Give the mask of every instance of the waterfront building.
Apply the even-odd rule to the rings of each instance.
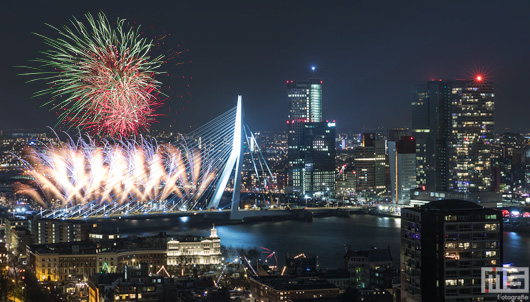
[[[502,202],[503,198],[501,193],[497,192],[472,192],[468,193],[460,192],[432,191],[424,190],[420,188],[411,190],[410,203],[411,206],[419,206],[427,204],[432,201],[447,199],[454,199],[471,201],[485,207],[493,208],[502,207],[503,203]]]
[[[377,140],[374,133],[362,133],[362,145],[355,147],[353,155],[353,160],[356,173],[356,191],[358,195],[370,193],[380,195],[386,191],[386,145],[385,140]]]
[[[20,244],[12,241],[15,237],[12,235],[12,231],[15,227],[24,228],[31,234],[31,242],[28,244],[44,244],[70,242],[84,241],[89,239],[89,235],[92,225],[84,221],[72,221],[48,219],[43,219],[36,217],[22,218],[12,217],[4,218],[6,243],[9,250],[11,250]]]
[[[348,198],[355,193],[357,180],[356,177],[357,176],[353,166],[349,165],[345,165],[341,170],[338,178],[336,181],[336,187],[335,194],[337,198]]]
[[[409,135],[401,138],[397,141],[388,141],[388,149],[390,172],[390,182],[392,202],[396,204],[410,204],[410,192],[417,187],[416,178],[416,148],[415,139]]]
[[[304,137],[303,141],[304,149],[304,166],[303,173],[304,177],[303,186],[303,193],[318,198],[329,195],[335,191],[335,122],[316,122],[314,123],[306,123],[304,127]]]
[[[322,81],[318,79],[312,79],[308,82],[299,82],[287,81],[287,94],[289,105],[289,113],[287,118],[288,130],[288,162],[289,166],[288,187],[293,192],[302,192],[303,188],[304,151],[303,148],[304,128],[306,123],[322,121]]]
[[[184,266],[191,265],[211,265],[220,264],[221,259],[220,240],[217,234],[217,230],[214,225],[211,230],[210,236],[206,237],[195,237],[191,236],[181,237],[169,240],[167,244],[167,260],[168,270],[173,271],[177,271]]]
[[[211,265],[220,264],[221,255],[220,246],[220,239],[217,234],[217,230],[213,226],[209,237],[184,236],[172,237],[169,241],[165,233],[161,233],[157,236],[122,238],[117,234],[108,234],[90,233],[91,241],[86,241],[50,244],[29,245],[27,249],[28,263],[38,280],[59,282],[87,280],[93,274],[102,272],[109,273],[123,272],[126,267],[135,267],[141,264],[146,266],[149,273],[154,274],[164,268],[166,271],[179,265],[178,273],[184,265]]]
[[[126,266],[136,266],[140,264],[146,264],[150,273],[156,273],[161,267],[166,265],[166,250],[154,248],[152,249],[130,249],[122,250],[106,248],[102,248],[99,244],[93,242],[84,241],[84,242],[51,244],[37,245],[31,245],[27,247],[28,263],[38,280],[43,281],[63,282],[74,281],[87,281],[90,276],[96,273],[104,272],[111,273],[120,272],[124,270]]]
[[[477,75],[473,80],[435,81],[428,82],[426,86],[414,91],[412,105],[412,127],[417,143],[418,185],[425,185],[427,190],[466,192],[478,192],[489,191],[491,186],[491,145],[493,141],[494,119],[494,84]]]
[[[401,220],[401,300],[414,302],[421,301],[497,301],[496,294],[486,294],[481,292],[481,267],[501,267],[503,258],[502,237],[502,217],[496,210],[485,208],[473,202],[461,200],[437,200],[417,208],[402,208]]]
[[[334,191],[335,183],[335,122],[322,122],[322,81],[318,79],[312,79],[307,82],[287,81],[287,93],[289,105],[289,112],[287,121],[288,127],[288,186],[285,191],[296,195],[314,197],[318,198]]]

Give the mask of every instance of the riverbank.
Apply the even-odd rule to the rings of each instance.
[[[344,254],[349,245],[355,249],[368,249],[373,246],[379,248],[390,248],[395,265],[399,265],[401,237],[401,219],[368,215],[351,215],[346,217],[326,216],[315,217],[312,222],[301,220],[256,221],[234,224],[215,223],[222,245],[228,247],[257,248],[264,247],[277,253],[279,262],[283,263],[287,256],[293,256],[303,252],[309,255],[318,255],[320,265],[324,268],[341,267]],[[133,220],[107,220],[100,222],[102,230],[108,232],[117,232],[125,236],[149,236],[164,232],[175,234],[199,236],[208,236],[213,222],[203,220],[196,217],[175,217],[169,218]],[[530,261],[530,235],[513,232],[504,231],[504,245],[503,262],[526,267]]]

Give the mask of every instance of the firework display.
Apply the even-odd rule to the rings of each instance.
[[[142,139],[140,143],[130,140],[122,140],[116,143],[105,141],[97,143],[90,139],[86,140],[80,139],[76,141],[71,140],[56,147],[48,147],[41,149],[31,148],[25,162],[27,169],[26,173],[35,181],[34,186],[22,185],[17,188],[17,193],[29,196],[44,207],[53,207],[84,206],[90,203],[96,205],[108,204],[115,207],[126,203],[139,205],[150,203],[161,205],[170,201],[191,206],[200,198],[214,177],[211,167],[203,165],[200,153],[181,146],[161,145]]]
[[[68,126],[89,130],[92,134],[106,135],[116,137],[126,137],[149,128],[156,115],[155,111],[163,102],[159,99],[161,83],[155,79],[164,60],[163,56],[152,57],[151,52],[153,43],[142,36],[138,27],[129,26],[124,19],[118,19],[115,24],[111,23],[102,12],[95,18],[90,14],[86,14],[88,26],[74,18],[70,27],[65,26],[61,29],[50,26],[57,31],[58,38],[52,38],[40,35],[49,49],[41,52],[44,57],[32,60],[38,66],[28,67],[31,71],[22,74],[36,77],[28,82],[40,80],[45,81],[48,87],[37,92],[36,96],[51,96],[51,100],[47,101],[44,105],[52,105],[57,112],[60,123],[65,122]]]

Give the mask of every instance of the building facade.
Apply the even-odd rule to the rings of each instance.
[[[150,273],[155,273],[166,265],[166,250],[156,249],[142,249],[120,250],[109,251],[98,248],[98,244],[91,242],[82,242],[73,244],[66,243],[56,244],[34,245],[28,247],[28,264],[34,272],[36,277],[40,281],[51,281],[55,282],[78,281],[86,281],[94,274],[102,272],[111,273],[122,272],[126,266],[137,266],[141,264],[145,264]]]
[[[41,219],[36,217],[24,218],[9,217],[4,218],[6,242],[9,250],[13,249],[20,246],[20,242],[13,242],[14,238],[21,238],[12,234],[16,227],[20,233],[21,228],[25,228],[31,235],[31,242],[28,244],[45,244],[82,241],[89,239],[89,234],[92,225],[83,221],[68,221],[49,219]],[[29,243],[25,241],[22,245],[22,249],[25,250],[25,245]]]
[[[497,267],[502,266],[502,217],[496,210],[484,208],[470,201],[456,200],[437,200],[420,207],[402,209],[401,238],[401,301],[497,301],[497,295],[481,293],[481,267]]]
[[[428,82],[425,87],[415,90],[412,103],[413,131],[417,141],[417,164],[418,185],[426,185],[427,190],[465,192],[483,192],[491,189],[491,145],[493,141],[494,119],[494,84],[480,77],[471,80],[437,81]]]
[[[344,257],[345,266],[350,275],[350,277],[353,281],[354,287],[366,289],[372,287],[370,280],[370,275],[372,270],[377,270],[383,268],[393,268],[391,254],[389,249],[381,249],[373,248],[369,250],[354,250],[349,248]]]
[[[310,299],[321,300],[337,298],[340,293],[340,289],[326,280],[318,278],[297,278],[275,277],[268,277],[266,278],[249,278],[250,282],[250,289],[253,296],[257,301],[276,302],[299,300]]]
[[[396,204],[410,204],[410,192],[417,187],[416,178],[416,146],[415,139],[410,136],[406,136],[397,141],[388,141],[388,147],[390,170],[390,182],[392,202]]]
[[[322,81],[318,79],[312,79],[307,82],[287,81],[287,92],[289,107],[288,121],[288,186],[286,191],[298,196],[305,195],[316,198],[334,192],[335,166],[335,121],[329,123],[322,120]]]
[[[353,155],[353,160],[356,173],[356,192],[361,195],[366,194],[380,194],[386,191],[386,145],[384,140],[376,140],[374,133],[362,133],[362,145],[355,148]]]
[[[169,240],[167,246],[167,260],[168,270],[172,271],[176,271],[180,268],[187,265],[208,265],[221,264],[220,238],[218,237],[215,225],[211,230],[210,236],[205,238],[197,237],[186,237],[179,240],[175,239]]]
[[[313,123],[306,123],[304,129],[304,138],[303,142],[304,158],[304,166],[303,173],[304,177],[303,186],[303,193],[314,196],[318,198],[328,195],[334,192],[335,188],[335,123],[323,122],[317,122]]]
[[[303,149],[304,129],[306,123],[317,122],[322,122],[322,81],[318,79],[313,79],[308,82],[299,82],[287,81],[287,92],[289,108],[289,113],[287,118],[288,130],[288,157],[289,169],[288,186],[294,191],[302,192],[303,188],[304,151]]]

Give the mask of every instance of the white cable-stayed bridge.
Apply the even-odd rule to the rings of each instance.
[[[34,178],[41,188],[44,199],[56,200],[56,203],[49,203],[47,209],[42,208],[40,215],[45,218],[64,219],[84,219],[110,217],[133,217],[141,215],[191,215],[199,213],[210,215],[222,215],[239,220],[253,216],[289,215],[289,211],[279,209],[267,211],[240,208],[242,168],[245,148],[249,148],[251,167],[263,193],[267,184],[274,183],[275,179],[250,129],[245,123],[241,95],[235,107],[174,142],[169,147],[159,146],[148,141],[123,143],[119,151],[104,151],[102,155],[94,152],[93,147],[83,142],[70,157],[84,155],[83,167],[76,167],[75,160],[68,158],[62,161],[70,162],[64,168],[48,157],[39,164],[49,166],[50,170],[45,177],[34,172]],[[64,170],[67,177],[57,177],[52,187],[49,177],[58,170]],[[138,156],[137,149],[143,149],[143,156]],[[231,197],[227,201],[228,193]]]

